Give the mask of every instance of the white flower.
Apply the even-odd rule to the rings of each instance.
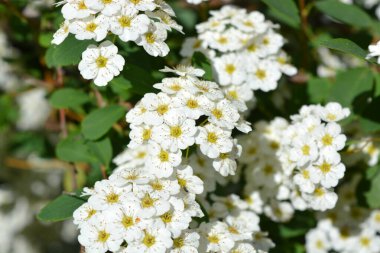
[[[164,225],[161,221],[157,220],[156,221],[152,220],[145,223],[143,227],[143,235],[140,239],[133,242],[125,249],[124,253],[153,253],[164,252],[172,246],[173,242],[171,238],[171,233],[166,229]]]
[[[148,115],[147,110],[148,112],[147,106],[143,103],[144,99],[144,97],[142,100],[138,102],[134,108],[129,111],[128,112],[126,115],[126,121],[129,123],[136,125],[140,125],[145,122],[149,122],[147,119]],[[149,94],[144,94],[146,95],[150,94],[148,93]]]
[[[314,192],[315,188],[315,186],[310,177],[311,169],[310,167],[306,168],[301,169],[300,173],[297,173],[294,177],[293,179],[295,184],[298,185],[298,186],[302,192],[310,193]]]
[[[147,12],[147,15],[151,18],[159,20],[162,25],[169,31],[173,31],[171,30],[174,29],[183,34],[183,27],[176,22],[169,14],[164,11],[160,10],[157,10],[153,12]]]
[[[155,9],[156,7],[155,1],[153,0],[137,0],[139,1],[133,0],[126,0],[127,5],[131,5],[134,8],[140,11],[151,11]]]
[[[171,111],[167,116],[165,120],[165,124],[153,128],[153,133],[152,138],[164,148],[171,151],[171,152],[175,152],[179,149],[185,149],[188,147],[193,145],[195,141],[194,135],[196,134],[197,130],[195,126],[195,121],[191,119],[187,119],[185,116],[180,114],[176,111]]]
[[[172,179],[165,179],[155,178],[151,180],[150,180],[148,184],[151,189],[153,190],[149,193],[153,198],[157,198],[170,201],[170,197],[175,195],[179,193],[180,191],[180,186],[177,181],[178,180]],[[142,187],[146,187],[146,185],[141,185]],[[177,208],[174,204],[175,209],[177,210]]]
[[[103,180],[95,183],[94,189],[95,193],[89,198],[88,203],[96,210],[105,210],[112,207],[120,205],[126,201],[133,199],[130,192],[132,187],[126,187],[120,188],[115,186],[108,180]]]
[[[144,184],[148,183],[151,177],[151,175],[147,172],[145,168],[133,166],[134,167],[125,167],[121,166],[109,177],[110,181],[116,185],[118,187],[123,187],[130,184]]]
[[[237,110],[232,104],[231,102],[226,99],[224,99],[215,104],[211,103],[210,105],[206,105],[207,114],[209,117],[209,122],[210,122],[220,127],[224,128],[233,129],[236,122],[239,120],[240,116]]]
[[[290,150],[290,157],[289,157],[292,161],[297,163],[298,166],[302,166],[317,159],[319,154],[318,152],[318,148],[314,140],[309,138],[306,136],[299,136],[291,143],[295,146]]]
[[[139,14],[138,16],[138,11],[130,6],[125,6],[117,16],[113,16],[110,23],[110,29],[114,34],[118,35],[121,40],[126,42],[129,41],[136,41],[139,36],[147,32],[149,28],[150,20],[145,14]]]
[[[177,169],[176,173],[178,173],[176,175],[179,185],[183,188],[188,192],[196,194],[200,194],[204,191],[203,182],[199,177],[193,175],[193,171],[191,167],[189,166],[181,166],[183,167]]]
[[[311,195],[306,195],[305,197],[310,203],[311,209],[312,207],[315,211],[316,210],[324,211],[328,209],[332,209],[335,205],[337,201],[338,197],[334,192],[325,188],[321,187],[317,187]]]
[[[190,230],[185,230],[187,231],[183,231],[181,235],[173,240],[173,249],[171,249],[170,253],[197,253],[198,251],[199,241],[200,237],[198,233],[197,232],[193,232]]]
[[[294,212],[294,209],[290,203],[286,202],[272,202],[271,205],[266,206],[264,209],[265,214],[269,217],[274,221],[278,221],[283,222],[289,221],[293,216]]]
[[[154,93],[148,93],[146,94],[145,94],[141,101],[141,102],[146,111],[147,109],[146,115],[144,115],[144,123],[148,125],[158,126],[159,125],[163,124],[165,118],[168,117],[169,113],[173,107],[172,100],[169,96],[164,93],[152,94]]]
[[[222,153],[214,160],[213,161],[213,166],[215,170],[219,172],[222,176],[235,175],[237,167],[236,158],[240,157],[242,149],[241,145],[237,144],[237,140],[235,138],[234,143],[234,145],[232,151],[227,153]]]
[[[99,11],[103,14],[108,16],[112,16],[116,14],[121,9],[123,2],[122,0],[105,0],[107,1],[101,0],[84,0],[85,3],[87,7],[93,10]]]
[[[73,21],[69,26],[69,29],[70,33],[74,34],[76,39],[81,40],[86,40],[93,39],[96,41],[102,41],[107,35],[108,30],[109,26],[109,22],[107,18],[104,16],[100,15],[96,17],[92,16],[86,17],[88,18]]]
[[[345,135],[341,134],[341,128],[337,123],[333,122],[327,124],[325,128],[321,129],[321,130],[318,134],[318,144],[321,149],[328,149],[329,151],[334,150],[338,151],[344,148],[346,140],[347,139]]]
[[[224,97],[222,91],[221,91],[219,86],[216,83],[208,81],[196,81],[195,84],[196,92],[202,94],[210,100],[213,101],[219,100],[223,98]]]
[[[155,143],[153,143],[149,146],[149,150],[150,154],[148,159],[148,163],[151,167],[152,172],[155,173],[156,176],[160,178],[166,178],[173,174],[173,168],[177,166],[181,163],[181,158],[182,154],[180,150],[179,150],[175,152],[171,152],[167,150],[162,148],[162,147]]]
[[[188,118],[196,120],[199,119],[200,116],[205,114],[205,110],[204,105],[210,104],[210,100],[204,96],[203,95],[197,96],[185,91],[182,92],[179,92],[176,97],[173,98],[173,103],[175,107],[179,108],[181,114],[185,115]]]
[[[245,200],[247,204],[249,209],[254,211],[255,213],[260,214],[262,213],[263,209],[263,201],[261,197],[259,192],[257,191],[253,191],[249,196],[245,198]]]
[[[202,153],[211,158],[216,158],[222,153],[227,153],[231,151],[233,147],[233,142],[231,136],[231,132],[222,129],[216,126],[211,124],[207,124],[207,125],[203,127],[199,127],[199,133],[196,139],[196,143],[200,145],[200,149]]]
[[[117,54],[118,48],[113,44],[109,41],[105,41],[97,47],[94,45],[90,45],[82,54],[82,59],[78,67],[82,76],[86,79],[94,79],[94,83],[99,86],[104,86],[108,84],[114,77],[119,75],[124,66],[125,62],[124,58],[121,55]]]
[[[232,84],[235,85],[239,85],[245,80],[244,61],[235,54],[226,54],[213,60],[213,67],[220,85],[228,85]]]
[[[153,127],[148,125],[138,125],[140,126],[131,125],[131,131],[129,134],[129,136],[131,140],[129,144],[128,145],[129,148],[135,148],[141,145],[146,144],[150,142],[152,138],[152,131]]]
[[[255,253],[257,252],[251,244],[247,243],[240,243],[236,245],[231,251],[231,253]]]
[[[262,61],[260,62],[252,61],[252,63],[248,65],[248,73],[250,73],[251,77],[248,82],[251,88],[255,90],[269,91],[277,88],[278,82],[281,76],[281,72],[279,71],[278,66],[277,66],[270,61]]]
[[[84,0],[67,0],[63,7],[61,11],[65,20],[79,19],[83,19],[90,16],[91,15],[96,13],[97,12],[93,10],[89,8],[88,8]]]
[[[373,57],[377,57],[380,56],[380,42],[379,40],[375,45],[369,45],[369,48],[368,46],[369,53],[366,58],[368,59]],[[380,65],[380,57],[379,57],[377,61]]]
[[[214,223],[209,224],[203,223],[200,225],[201,241],[200,246],[201,252],[228,252],[234,247],[234,242],[230,236],[230,234],[228,230],[228,226],[224,223],[219,221]]]
[[[126,201],[120,208],[116,208],[111,211],[113,212],[107,212],[106,214],[112,222],[110,226],[112,229],[112,231],[117,231],[117,233],[121,235],[123,239],[127,241],[128,243],[132,242],[137,239],[141,238],[143,232],[140,226],[141,218],[139,215],[140,209],[137,202],[130,201]]]
[[[341,120],[349,116],[350,112],[351,111],[347,108],[342,108],[342,106],[338,103],[334,102],[330,102],[324,107],[322,107],[319,113],[320,116],[322,120],[329,122],[336,122]]]
[[[188,89],[191,84],[188,79],[182,78],[164,78],[162,81],[162,83],[158,83],[153,86],[154,88],[159,89],[163,92],[169,95],[175,95],[174,100],[177,96],[179,92],[180,93],[183,92]]]
[[[62,43],[67,37],[69,34],[69,28],[70,22],[65,20],[61,25],[60,27],[53,36],[53,39],[51,43],[54,44],[58,45]]]
[[[350,249],[352,249],[352,252],[363,253],[372,253],[379,252],[380,250],[380,239],[375,230],[368,228],[364,228],[359,235],[355,237],[355,238],[352,242]]]
[[[152,190],[148,188],[144,189],[140,189],[136,194],[139,200],[138,199],[138,204],[140,208],[140,210],[139,215],[143,218],[150,218],[154,216],[159,216],[163,214],[168,211],[169,211],[170,207],[170,203],[166,200],[162,199],[158,197],[153,197],[151,193]]]
[[[325,232],[320,230],[315,229],[310,231],[309,231],[307,235],[306,236],[306,246],[307,252],[320,253],[325,253],[329,252],[331,246],[330,241],[329,241]]]
[[[169,230],[174,238],[178,237],[181,233],[183,230],[188,228],[191,221],[192,220],[190,214],[187,212],[172,210],[170,210],[160,216],[161,221],[163,222],[167,230]]]
[[[161,72],[170,73],[174,73],[179,76],[184,77],[193,78],[198,77],[202,77],[205,73],[206,72],[202,69],[192,67],[194,66],[182,65],[178,65],[178,66],[174,68],[170,68],[166,66],[165,67],[165,68],[160,70]]]
[[[91,219],[92,219],[97,212],[90,204],[86,203],[84,204],[74,211],[73,216],[74,219],[73,223],[77,225],[80,228],[85,224]]]
[[[160,57],[166,56],[169,52],[170,50],[165,41],[167,37],[167,32],[166,30],[161,24],[157,23],[151,23],[148,32],[147,32],[139,37],[136,41],[136,42],[139,46],[143,46],[146,52],[151,55],[156,57],[158,56],[162,56]]]
[[[318,161],[314,164],[312,166],[310,170],[310,178],[312,182],[316,184],[319,183],[323,186],[327,188],[334,187],[338,184],[339,179],[341,179],[344,175],[345,170],[345,166],[340,162],[340,157],[338,153],[334,152],[323,152],[320,157]]]
[[[97,216],[87,223],[82,226],[80,233],[78,237],[80,244],[84,246],[87,252],[92,253],[104,253],[108,251],[108,250],[113,251],[117,251],[120,247],[123,240],[120,234],[113,230],[103,217]]]

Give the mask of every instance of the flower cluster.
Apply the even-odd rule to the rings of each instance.
[[[213,219],[211,223],[202,223],[198,229],[189,229],[194,217],[203,218],[204,214],[195,196],[204,193],[204,182],[195,174],[195,170],[181,157],[184,149],[188,155],[191,146],[197,144],[201,153],[213,161],[213,167],[222,175],[235,174],[236,166],[235,159],[239,156],[241,148],[232,137],[232,130],[236,128],[248,133],[251,128],[241,117],[237,108],[225,97],[217,84],[199,79],[205,71],[189,67],[181,66],[175,69],[166,68],[161,71],[173,73],[180,77],[165,78],[153,87],[162,90],[158,94],[148,93],[127,114],[126,118],[131,127],[129,147],[113,160],[118,166],[109,178],[96,183],[94,189],[85,189],[84,195],[89,195],[88,202],[74,212],[74,221],[80,229],[79,241],[86,248],[86,252],[177,252],[216,252],[233,252],[233,248],[247,252],[254,252],[255,243],[260,245],[256,248],[266,250],[274,245],[259,231],[257,214],[242,208],[238,210],[225,209],[223,215],[216,216],[224,221]],[[216,198],[214,204],[219,201],[223,198]],[[247,224],[247,219],[254,222]]]
[[[306,235],[306,244],[307,252],[312,253],[316,252],[321,253],[333,252],[346,253],[360,252],[363,253],[373,253],[380,252],[380,210],[370,210],[359,206],[356,199],[355,194],[358,183],[361,177],[357,174],[353,176],[350,182],[344,184],[338,191],[339,199],[336,208],[325,213],[320,213],[317,227],[309,231]]]
[[[298,71],[288,63],[289,59],[287,55],[281,49],[285,41],[283,37],[275,31],[277,26],[266,20],[263,14],[257,11],[248,13],[243,9],[227,5],[217,11],[211,11],[211,18],[207,21],[197,25],[198,38],[188,38],[185,42],[181,51],[182,56],[187,57],[191,57],[194,52],[199,51],[205,54],[211,60],[216,80],[231,97],[236,97],[246,102],[251,100],[252,96],[252,90],[257,90],[268,91],[276,89],[279,81],[283,73],[287,75],[294,75]]]
[[[145,49],[147,53],[153,56],[164,56],[168,54],[169,48],[165,42],[167,36],[167,32],[173,29],[182,32],[182,27],[173,20],[175,14],[171,7],[163,1],[159,0],[143,0],[139,1],[127,0],[67,0],[60,2],[63,4],[62,13],[65,20],[58,31],[54,35],[52,42],[54,44],[59,44],[63,42],[71,32],[77,40],[94,40],[98,42],[105,40],[109,33],[119,37],[120,41],[127,42],[132,41]],[[105,41],[99,47],[91,44],[83,54],[79,69],[82,75],[86,79],[94,79],[95,84],[101,86],[106,85],[115,76],[119,75],[126,61],[118,53],[118,48],[109,41]]]
[[[255,124],[253,132],[248,136],[242,137],[240,142],[243,148],[242,155],[238,160],[243,168],[247,182],[244,192],[246,196],[246,201],[252,202],[251,208],[259,213],[264,212],[267,216],[276,221],[287,221],[293,216],[294,210],[304,210],[308,208],[315,210],[324,210],[333,208],[338,198],[332,189],[344,175],[345,169],[338,152],[345,146],[346,137],[341,132],[341,128],[336,122],[348,116],[349,110],[343,108],[337,103],[330,103],[325,106],[303,106],[298,115],[293,115],[291,124],[282,118],[277,118],[269,123],[262,121]]]
[[[359,161],[363,160],[369,166],[375,166],[379,161],[380,149],[379,144],[375,143],[372,139],[371,137],[363,137],[365,138],[361,138],[358,142],[353,144],[348,147],[347,152],[348,156],[344,157],[344,162],[350,165],[356,164]]]

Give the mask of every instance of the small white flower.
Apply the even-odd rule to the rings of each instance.
[[[350,112],[351,111],[347,108],[342,108],[342,106],[338,103],[334,102],[330,102],[324,107],[320,110],[319,114],[322,120],[326,121],[327,122],[336,122],[341,120],[349,116]]]
[[[319,183],[323,186],[327,188],[334,187],[338,184],[339,179],[341,179],[344,175],[345,170],[345,166],[340,162],[340,157],[338,153],[334,152],[323,152],[320,157],[318,161],[314,164],[312,166],[310,170],[310,178],[312,182],[316,184]]]
[[[113,44],[109,41],[105,41],[97,47],[95,45],[91,45],[84,51],[82,55],[82,59],[78,67],[82,76],[86,79],[94,79],[94,83],[99,86],[104,86],[108,84],[114,77],[119,75],[124,66],[125,62],[124,58],[121,55],[117,54],[118,48]]]
[[[231,136],[231,132],[222,129],[216,126],[211,124],[207,124],[207,125],[203,127],[199,127],[199,133],[196,139],[196,143],[200,145],[200,149],[202,153],[211,158],[216,158],[222,153],[227,153],[231,151],[233,147],[233,142]]]
[[[298,185],[298,186],[302,192],[310,193],[314,192],[315,188],[315,186],[313,182],[311,181],[310,174],[312,173],[310,167],[306,168],[301,169],[301,171],[295,175],[293,179],[295,184]]]
[[[60,44],[66,39],[69,34],[69,28],[70,22],[66,20],[61,24],[61,26],[60,27],[53,36],[53,39],[51,43],[54,44],[58,45]]]
[[[244,61],[235,54],[226,54],[213,60],[213,66],[216,73],[217,78],[220,85],[239,85],[245,80]]]
[[[182,154],[180,150],[179,150],[175,152],[171,152],[163,148],[157,144],[156,143],[152,143],[149,148],[149,152],[150,154],[148,159],[148,163],[151,167],[152,172],[155,173],[156,176],[160,178],[166,178],[172,175],[173,171],[173,168],[177,166],[181,163],[181,158]]]
[[[126,4],[129,5],[130,5],[134,8],[140,11],[153,11],[156,7],[155,1],[153,0],[126,0]]]
[[[191,86],[191,84],[188,79],[182,78],[164,78],[162,81],[162,83],[155,84],[153,87],[157,89],[159,89],[163,92],[169,95],[175,95],[174,99],[175,98],[177,97],[178,93],[184,92],[186,90]]]
[[[334,208],[336,204],[338,197],[334,192],[325,188],[321,187],[317,187],[311,195],[305,195],[305,199],[307,199],[310,203],[311,208],[315,210],[325,211],[325,210]]]
[[[171,249],[170,253],[194,253],[198,252],[199,241],[200,237],[198,233],[197,232],[193,232],[190,230],[184,230],[181,235],[173,240],[173,249]]]
[[[238,144],[236,138],[234,141],[234,145],[232,151],[227,153],[222,153],[214,160],[213,161],[213,166],[215,170],[219,172],[222,176],[235,175],[237,167],[236,159],[241,156],[242,147]]]
[[[337,123],[333,122],[327,124],[325,128],[321,129],[321,130],[318,134],[318,144],[321,149],[327,149],[330,151],[334,151],[334,150],[338,151],[344,148],[346,140],[347,139],[345,135],[341,134],[341,128]]]
[[[278,82],[281,76],[281,72],[279,71],[278,66],[277,66],[270,61],[267,61],[263,60],[259,64],[253,60],[252,63],[248,65],[248,73],[250,73],[251,78],[250,78],[248,83],[252,89],[256,90],[269,91],[277,88]]]
[[[200,116],[205,114],[205,110],[204,105],[210,104],[211,103],[209,99],[208,99],[204,96],[203,95],[197,96],[185,91],[181,92],[179,92],[176,97],[173,98],[173,103],[175,107],[179,108],[180,113],[184,115],[188,118],[196,120],[199,119]]]
[[[67,0],[63,7],[61,11],[65,20],[82,19],[89,17],[91,15],[96,13],[97,12],[93,10],[89,8],[88,8],[84,0]]]
[[[90,9],[95,10],[102,13],[103,14],[108,16],[112,16],[116,14],[121,9],[123,2],[122,0],[84,0],[85,3]]]
[[[218,221],[210,224],[202,223],[200,227],[201,239],[200,248],[202,252],[228,252],[232,249],[235,244],[230,235],[227,224]]]
[[[86,203],[84,204],[74,211],[73,216],[74,220],[73,222],[80,228],[85,224],[91,219],[95,217],[95,215],[98,211],[95,210],[90,204]]]
[[[315,229],[312,229],[314,230],[309,231],[307,235],[306,236],[306,247],[308,252],[319,253],[324,253],[328,252],[331,247],[331,244],[327,237],[326,232]]]
[[[69,26],[69,29],[70,33],[74,34],[76,39],[81,40],[86,40],[93,39],[96,41],[102,41],[107,35],[109,26],[109,22],[108,19],[104,16],[100,15],[96,17],[92,16],[86,17],[88,18],[73,21]]]
[[[196,194],[200,194],[202,193],[204,189],[203,182],[199,177],[193,175],[193,171],[191,167],[189,166],[183,166],[179,168],[178,168],[176,172],[177,173],[176,175],[179,185],[187,191],[187,192]]]
[[[152,94],[154,93],[146,93],[140,102],[143,104],[143,109],[144,107],[147,111],[144,116],[144,123],[148,125],[158,126],[162,124],[163,124],[165,118],[168,117],[169,113],[173,108],[172,100],[169,96],[164,93]]]
[[[136,41],[139,36],[147,32],[149,28],[150,20],[145,14],[138,15],[138,11],[130,6],[125,6],[117,16],[113,16],[110,23],[110,29],[114,34],[118,35],[121,40],[126,42],[129,41]]]
[[[211,103],[210,105],[206,105],[207,114],[209,117],[209,122],[210,122],[220,127],[224,128],[233,129],[236,122],[239,120],[240,116],[237,110],[228,99],[224,99],[216,103]]]
[[[152,138],[164,148],[171,151],[171,152],[175,152],[179,149],[185,149],[188,147],[193,145],[195,141],[195,137],[194,137],[197,132],[197,128],[195,126],[195,121],[191,119],[187,119],[185,116],[180,114],[176,111],[171,111],[167,116],[165,120],[165,124],[153,128],[153,134]]]
[[[170,50],[165,41],[167,37],[167,32],[166,30],[161,24],[157,23],[151,23],[148,32],[147,32],[139,37],[136,41],[136,42],[139,46],[143,46],[146,52],[151,55],[155,57],[160,56],[162,57],[167,55],[168,54]]]

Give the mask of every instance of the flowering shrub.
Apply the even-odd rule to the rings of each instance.
[[[171,253],[218,252],[222,253],[307,252],[380,253],[380,189],[379,144],[380,118],[378,114],[380,89],[379,61],[380,55],[378,1],[306,0],[280,0],[229,1],[213,0],[66,0],[62,1],[40,0],[31,2],[19,1],[0,1],[0,161],[5,170],[0,170],[0,210],[1,242],[6,253],[34,252],[139,253]],[[38,222],[33,221],[33,213],[37,213]]]

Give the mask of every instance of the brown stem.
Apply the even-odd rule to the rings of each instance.
[[[106,106],[105,100],[104,102],[102,95],[95,87],[94,92],[97,102],[98,107],[100,107],[101,108]]]

